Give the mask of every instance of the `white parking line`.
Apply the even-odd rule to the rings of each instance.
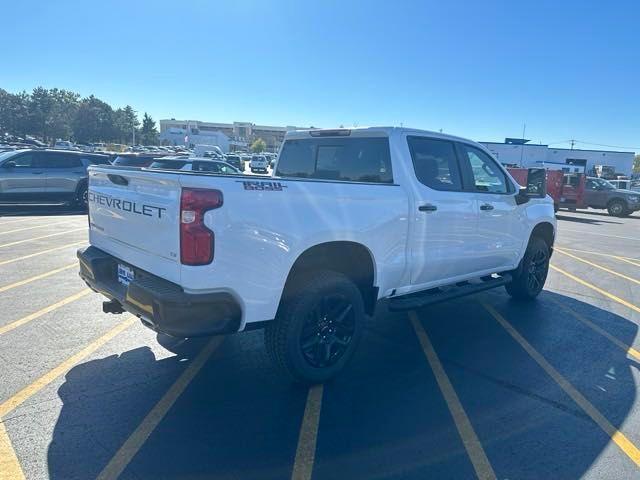
[[[7,247],[38,240],[66,234],[76,232],[82,230],[88,230],[88,227],[85,227],[73,229],[46,235],[43,236],[30,238],[9,243],[0,245],[0,248]]]
[[[562,228],[559,228],[558,231],[561,235],[562,232],[569,232],[583,234],[587,234],[607,237],[614,238],[625,239],[629,240],[640,241],[640,238],[636,237],[631,237],[615,235],[599,233],[589,231],[585,230],[578,230]]]

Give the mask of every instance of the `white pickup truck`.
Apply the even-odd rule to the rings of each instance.
[[[78,251],[81,276],[92,289],[105,295],[104,312],[133,312],[148,327],[171,336],[184,337],[225,334],[266,326],[265,344],[274,361],[294,380],[309,383],[323,382],[338,373],[351,357],[362,333],[364,316],[372,313],[382,298],[392,310],[406,310],[503,285],[515,299],[535,299],[545,283],[556,230],[552,199],[521,187],[482,145],[462,138],[408,128],[368,128],[288,132],[273,176],[230,175],[95,165],[89,168],[89,198],[90,246]]]

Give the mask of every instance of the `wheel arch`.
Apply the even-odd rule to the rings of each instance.
[[[547,244],[551,253],[553,249],[553,246],[555,238],[555,228],[553,224],[547,221],[543,221],[535,225],[531,232],[529,238],[530,240],[535,237],[539,237],[543,239]]]
[[[88,178],[83,178],[79,180],[76,186],[75,193],[76,198],[77,196],[83,187],[87,187],[88,189]]]
[[[311,246],[301,253],[296,259],[289,271],[280,301],[280,306],[294,293],[297,286],[296,281],[303,275],[311,274],[315,270],[331,270],[343,274],[352,280],[360,290],[367,314],[372,315],[374,311],[379,289],[375,285],[376,275],[374,257],[370,250],[363,244],[352,241],[330,241]]]

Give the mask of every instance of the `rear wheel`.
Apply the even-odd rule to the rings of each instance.
[[[505,286],[508,293],[514,298],[520,300],[533,300],[541,291],[544,285],[548,273],[550,253],[549,247],[545,241],[540,237],[535,236],[531,238],[520,267],[516,273],[514,273],[512,282]]]
[[[343,274],[330,271],[318,271],[296,282],[298,290],[280,309],[276,319],[268,325],[265,331],[265,341],[267,350],[272,359],[285,375],[296,382],[307,384],[323,383],[338,374],[352,357],[362,333],[364,321],[364,306],[360,292],[355,284]]]
[[[620,200],[614,200],[608,204],[607,208],[609,215],[617,217],[625,216],[627,211],[626,206],[624,202]]]
[[[76,198],[76,202],[77,206],[83,210],[87,210],[88,208],[88,187],[86,184],[82,184],[78,190]]]

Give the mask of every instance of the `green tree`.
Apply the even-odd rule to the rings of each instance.
[[[27,132],[40,137],[46,142],[58,138],[70,138],[72,134],[72,121],[76,113],[78,107],[79,95],[74,92],[56,88],[48,90],[42,87],[36,87],[32,92],[27,101],[28,117],[26,128]]]
[[[45,121],[47,134],[54,138],[70,139],[73,135],[72,122],[77,112],[79,104],[79,94],[67,90],[54,88],[49,91],[49,95],[52,100],[52,106]]]
[[[29,110],[30,96],[25,92],[14,94],[10,93],[0,88],[0,134],[7,133],[24,137],[29,131]]]
[[[37,87],[33,89],[30,97],[29,110],[29,122],[28,127],[29,133],[39,136],[46,142],[48,141],[48,127],[50,124],[49,119],[54,105],[54,101],[48,90],[42,87]]]
[[[145,112],[143,118],[142,123],[142,127],[140,133],[140,143],[147,145],[154,145],[158,143],[158,132],[156,128],[155,122],[149,114]]]
[[[262,138],[258,138],[253,142],[251,146],[251,150],[255,153],[259,153],[263,152],[266,148],[266,143]]]
[[[116,136],[113,118],[114,114],[113,109],[106,103],[91,95],[91,96],[83,99],[80,103],[72,123],[74,139],[78,141],[86,143],[87,142],[106,141],[113,140]]]
[[[130,143],[133,139],[133,131],[138,137],[140,123],[137,116],[137,112],[129,105],[118,109],[114,112],[114,124],[117,141],[120,143]]]
[[[635,155],[633,166],[633,172],[636,173],[640,173],[640,154],[636,154],[638,155]]]

